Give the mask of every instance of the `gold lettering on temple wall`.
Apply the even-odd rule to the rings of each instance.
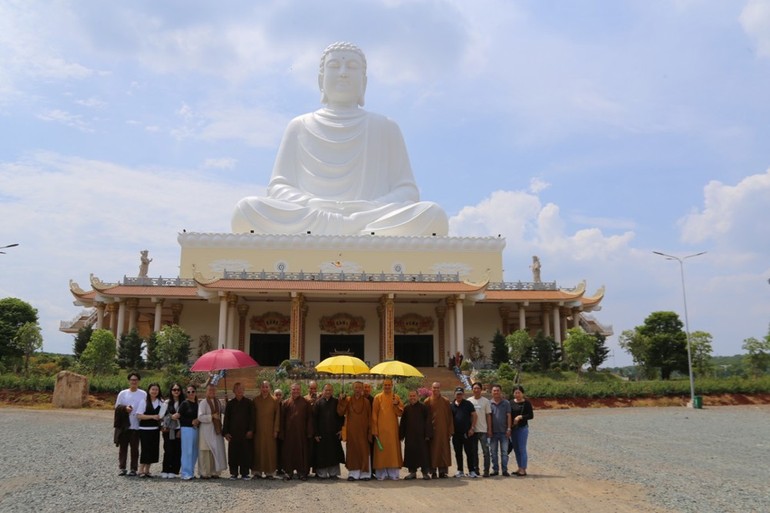
[[[322,316],[319,322],[319,326],[322,331],[330,333],[337,333],[350,334],[363,332],[365,328],[365,319],[359,316],[355,316],[345,313],[338,313],[331,316]]]

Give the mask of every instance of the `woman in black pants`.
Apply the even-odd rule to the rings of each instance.
[[[164,448],[163,462],[161,476],[163,478],[177,478],[180,472],[181,462],[181,432],[179,408],[185,400],[185,396],[179,383],[174,383],[170,389],[169,398],[166,402],[166,410],[163,418],[162,433]]]

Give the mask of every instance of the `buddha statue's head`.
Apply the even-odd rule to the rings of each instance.
[[[362,50],[354,44],[346,42],[336,42],[331,44],[323,51],[320,61],[318,80],[319,88],[321,92],[321,102],[326,105],[330,104],[335,105],[363,106],[367,81],[366,72],[367,65],[365,56]]]

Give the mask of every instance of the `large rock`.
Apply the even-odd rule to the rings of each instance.
[[[67,371],[62,371],[57,374],[55,387],[53,395],[53,404],[58,407],[63,408],[81,408],[86,404],[89,387],[88,377]]]

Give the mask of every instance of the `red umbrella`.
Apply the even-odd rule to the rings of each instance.
[[[191,371],[196,372],[208,371],[209,372],[221,370],[245,368],[258,366],[258,363],[246,353],[242,351],[233,349],[217,349],[204,354],[191,366]],[[226,374],[225,376],[225,397],[227,397]]]
[[[195,362],[191,368],[193,372],[210,371],[255,367],[259,364],[246,353],[242,351],[234,349],[217,349],[204,354]]]

